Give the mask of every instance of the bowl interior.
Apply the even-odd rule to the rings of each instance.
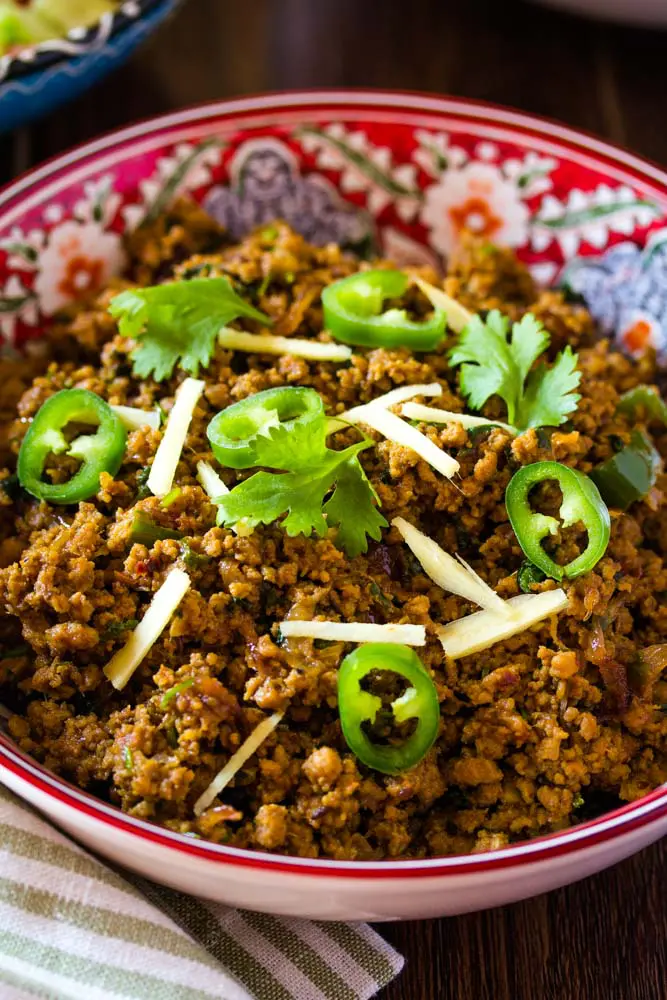
[[[364,253],[382,252],[398,264],[425,263],[440,267],[465,227],[515,249],[540,283],[564,282],[572,293],[583,297],[605,332],[631,353],[652,345],[664,355],[667,351],[667,176],[646,162],[592,138],[514,112],[469,102],[403,94],[325,92],[275,95],[195,108],[135,126],[73,151],[24,176],[0,193],[0,336],[11,347],[41,336],[55,312],[124,269],[122,235],[164,210],[181,194],[192,196],[236,237],[280,215],[314,243],[338,242]],[[613,813],[612,821],[634,821],[648,799]],[[20,758],[0,737],[0,763],[20,768]],[[667,809],[667,789],[648,798]],[[74,801],[91,801],[90,797],[76,791]],[[36,780],[34,764],[22,772]]]

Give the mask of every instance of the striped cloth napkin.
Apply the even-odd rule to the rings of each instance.
[[[403,958],[367,926],[283,918],[232,909],[190,897],[111,869],[64,836],[6,789],[0,786],[0,999],[7,1000],[225,1000],[366,1000],[391,981],[402,970]]]

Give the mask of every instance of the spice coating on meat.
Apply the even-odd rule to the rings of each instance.
[[[430,355],[380,348],[360,351],[346,364],[215,351],[175,474],[180,494],[166,507],[145,492],[145,470],[152,462],[163,432],[144,428],[129,432],[124,462],[115,478],[103,475],[98,495],[77,507],[54,508],[22,494],[13,499],[9,485],[21,439],[40,404],[61,388],[87,388],[111,403],[170,412],[183,372],[162,383],[133,377],[129,358],[135,343],[119,334],[107,311],[111,290],[60,318],[50,338],[51,361],[0,362],[3,396],[0,416],[0,531],[0,677],[4,701],[16,710],[8,726],[17,744],[57,773],[137,816],[211,841],[308,857],[364,860],[477,852],[564,828],[598,808],[636,799],[667,780],[667,679],[657,675],[642,692],[629,679],[641,649],[667,641],[667,531],[664,473],[648,496],[624,513],[613,511],[610,547],[592,571],[566,584],[571,607],[558,617],[472,656],[447,663],[435,629],[477,609],[470,602],[441,590],[424,574],[394,527],[353,560],[336,546],[334,530],[325,537],[288,537],[277,522],[244,535],[216,526],[216,510],[197,480],[197,461],[214,462],[205,429],[217,411],[258,391],[279,386],[312,386],[333,415],[405,384],[440,382],[444,392],[434,405],[461,412],[467,409],[444,346]],[[552,334],[551,354],[570,342],[579,352],[581,402],[568,423],[557,429],[532,429],[515,438],[498,426],[466,431],[458,423],[420,428],[460,463],[460,477],[452,483],[410,450],[380,438],[359,457],[388,521],[403,516],[452,553],[459,552],[503,599],[518,595],[517,572],[524,558],[507,516],[503,497],[510,478],[519,466],[552,459],[587,473],[631,437],[632,418],[615,410],[621,392],[655,379],[654,358],[631,361],[598,340],[588,312],[553,291],[539,291],[512,253],[467,239],[450,265],[444,289],[473,311],[498,308],[514,319],[532,311]],[[317,616],[340,621],[424,624],[428,643],[418,651],[437,688],[441,718],[437,742],[415,769],[388,777],[358,762],[343,740],[337,708],[337,668],[351,645],[279,637],[276,621]],[[131,239],[132,270],[113,290],[170,278],[224,274],[274,322],[274,334],[311,338],[322,332],[321,289],[361,266],[338,247],[313,248],[281,222],[269,247],[258,233],[233,246],[199,210],[185,203]],[[179,608],[122,693],[114,691],[102,671],[174,566],[186,568],[193,582]],[[266,713],[287,713],[218,799],[197,818],[193,804]],[[132,522],[137,510],[181,536],[148,545],[131,541]],[[575,527],[558,538],[559,562],[566,564],[585,546],[585,533]],[[505,420],[503,405],[496,396],[484,406],[483,416]],[[248,474],[217,469],[230,489]],[[428,302],[414,289],[414,313],[428,312]],[[667,431],[653,436],[663,456],[667,454]],[[344,445],[358,440],[353,428],[339,436]]]

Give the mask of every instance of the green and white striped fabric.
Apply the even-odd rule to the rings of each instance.
[[[0,785],[0,998],[9,1000],[233,1000],[367,1000],[399,973],[404,960],[368,926],[324,923],[276,917],[236,910],[193,898],[114,871],[76,845]]]

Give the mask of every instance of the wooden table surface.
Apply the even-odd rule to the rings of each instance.
[[[514,106],[593,131],[667,166],[667,33],[593,24],[514,0],[411,0],[407,3],[366,0],[190,0],[165,29],[122,70],[69,107],[12,136],[0,137],[0,180],[96,134],[139,118],[201,101],[275,89],[332,86],[394,87],[470,96]],[[549,895],[493,911],[456,918],[382,926],[380,930],[407,958],[405,973],[382,996],[388,1000],[667,1000],[667,842],[663,842],[609,871]]]

